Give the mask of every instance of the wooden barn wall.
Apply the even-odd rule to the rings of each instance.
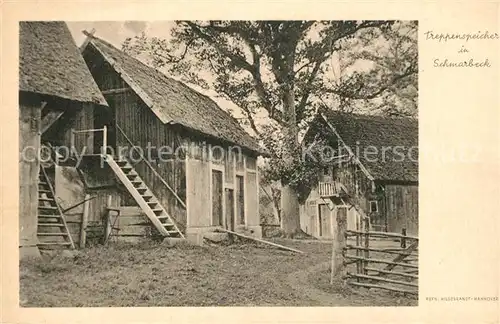
[[[99,109],[104,110],[105,108],[89,103],[79,103],[67,101],[49,102],[47,109],[51,106],[58,109],[64,109],[65,111],[64,115],[50,127],[47,132],[42,135],[42,140],[50,142],[53,146],[62,146],[69,147],[71,142],[71,129],[76,130],[86,130],[94,128],[94,109]],[[94,133],[81,133],[75,135],[75,147],[79,155],[82,153],[87,154],[94,153]]]
[[[40,133],[41,111],[40,107],[34,104],[21,101],[19,113],[19,148],[20,152],[19,161],[19,182],[20,186],[19,197],[19,221],[20,247],[25,248],[25,251],[21,250],[20,257],[23,258],[28,251],[37,251],[36,247],[37,241],[37,218],[39,161],[36,156],[40,145]],[[32,149],[24,151],[26,147],[31,147]]]
[[[111,127],[108,137],[116,139],[115,153],[122,152],[130,156],[132,146],[118,129],[113,129],[116,125],[120,127],[128,138],[132,141],[133,145],[142,148],[144,155],[148,158],[148,151],[153,159],[148,159],[151,164],[158,173],[176,192],[181,199],[185,200],[185,159],[172,157],[169,161],[158,161],[157,156],[157,148],[162,147],[167,147],[175,151],[181,142],[179,134],[171,126],[163,124],[135,93],[130,91],[105,95],[111,110],[114,114],[114,118],[111,122]],[[148,166],[142,161],[134,165],[135,169],[172,217],[181,225],[186,223],[186,211],[178,202],[175,197],[170,191]],[[104,90],[128,88],[128,86],[112,68],[106,63],[98,64],[90,65],[91,71],[100,89]],[[123,204],[132,206],[137,204],[128,193],[122,197]],[[137,157],[137,152],[132,156]]]
[[[396,185],[392,184],[390,185],[385,185],[385,195],[386,207],[385,205],[386,212],[388,231],[401,233],[402,228],[407,228],[407,234],[418,235],[418,185]]]

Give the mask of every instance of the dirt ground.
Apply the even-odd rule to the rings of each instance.
[[[20,263],[20,306],[33,307],[186,306],[399,306],[417,306],[417,300],[409,297],[370,290],[345,289],[341,291],[329,283],[329,261],[332,245],[318,242],[277,239],[273,241],[307,252],[302,255],[258,244],[242,242],[227,246],[213,246],[195,247],[186,245],[171,247],[153,243],[141,246],[119,245],[92,248],[81,251],[60,254],[40,260],[27,260]]]

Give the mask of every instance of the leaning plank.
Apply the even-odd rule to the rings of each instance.
[[[418,241],[412,243],[404,252],[392,260],[393,264],[388,264],[385,268],[384,270],[388,270],[389,271],[393,269],[393,268],[397,266],[397,263],[399,263],[409,256],[410,256],[413,251],[418,247]]]
[[[224,229],[218,229],[217,231],[227,232],[227,233],[231,234],[247,239],[256,241],[262,243],[277,247],[281,249],[304,254],[305,252],[295,249],[291,248],[278,244],[260,239],[259,239],[244,235],[243,234]]]

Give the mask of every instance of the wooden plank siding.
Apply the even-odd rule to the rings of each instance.
[[[407,235],[418,235],[418,185],[387,184],[385,186],[386,210],[388,231],[400,233],[403,227],[407,229]]]
[[[110,93],[105,96],[108,102],[112,116],[110,123],[109,137],[116,153],[123,153],[127,156],[132,157],[139,163],[134,163],[134,168],[152,191],[166,210],[178,223],[182,229],[185,225],[187,220],[186,211],[178,202],[171,192],[145,163],[139,161],[137,152],[133,152],[132,146],[116,127],[120,127],[128,138],[132,141],[133,145],[139,147],[155,170],[176,192],[179,197],[185,201],[185,192],[186,188],[185,179],[185,161],[181,153],[179,158],[170,155],[170,161],[158,161],[158,148],[166,147],[163,152],[175,152],[182,141],[179,131],[173,126],[163,124],[145,103],[132,91],[122,91],[115,93]],[[105,62],[93,57],[91,61],[96,63],[90,66],[92,75],[101,90],[106,90],[127,88],[128,86],[118,74]],[[135,202],[129,194],[124,194],[122,198],[125,205],[135,206]],[[84,55],[91,55],[91,52]]]
[[[60,100],[56,102],[49,102],[47,105],[47,109],[59,109],[64,110],[63,116],[50,127],[42,136],[42,142],[49,142],[54,146],[59,146],[70,147],[71,141],[71,129],[78,130],[94,129],[94,110],[104,110],[107,108],[101,107],[97,107],[93,104],[89,103],[84,103],[72,102]],[[94,152],[94,134],[90,133],[83,133],[75,136],[75,147],[79,155],[82,153],[88,154]]]

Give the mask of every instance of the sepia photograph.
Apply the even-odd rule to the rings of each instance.
[[[19,21],[19,306],[23,307],[158,307],[181,306],[419,306],[419,189],[418,20],[289,20],[125,21]]]

